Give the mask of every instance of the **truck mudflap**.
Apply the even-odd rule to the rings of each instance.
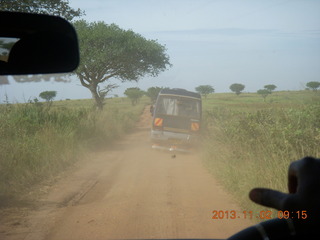
[[[191,149],[179,147],[174,145],[170,146],[162,146],[158,144],[153,144],[152,147],[152,149],[156,149],[168,151],[173,152],[179,152],[188,153],[192,153],[192,150]]]

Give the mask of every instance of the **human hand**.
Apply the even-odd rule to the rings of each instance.
[[[291,163],[288,172],[288,187],[289,193],[283,193],[272,189],[258,188],[252,189],[249,194],[249,198],[256,203],[269,207],[284,211],[288,211],[294,213],[297,211],[305,211],[307,215],[306,219],[299,221],[303,226],[304,230],[306,227],[309,231],[317,225],[315,224],[320,222],[320,159],[310,157],[306,157],[302,159]]]

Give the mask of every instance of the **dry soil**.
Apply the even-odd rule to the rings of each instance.
[[[139,123],[134,131],[102,151],[92,153],[64,173],[60,177],[53,185],[42,188],[44,193],[40,195],[32,202],[28,204],[22,204],[2,209],[0,224],[0,239],[11,240],[22,239],[26,240],[99,239],[106,239],[195,238],[206,238],[223,239],[254,223],[241,217],[236,219],[212,219],[214,210],[221,211],[241,211],[232,198],[222,188],[214,177],[203,167],[202,162],[197,153],[187,154],[173,154],[169,152],[151,149],[151,143],[149,139],[151,119],[148,106],[142,115]]]

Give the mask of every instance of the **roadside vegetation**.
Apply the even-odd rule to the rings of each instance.
[[[49,108],[48,104],[35,101],[24,104],[0,104],[0,133],[1,137],[0,142],[0,200],[9,196],[17,195],[30,190],[31,186],[44,180],[49,179],[75,162],[86,152],[109,146],[115,140],[132,129],[139,118],[145,105],[149,102],[146,96],[140,102],[133,106],[128,98],[121,98],[107,99],[105,107],[103,111],[98,111],[92,107],[94,100],[69,100],[53,102]]]
[[[206,166],[217,178],[221,183],[240,203],[245,211],[251,211],[255,214],[263,209],[250,202],[248,194],[253,187],[265,187],[287,192],[287,170],[290,162],[306,156],[320,157],[320,96],[317,92],[309,91],[300,91],[298,92],[273,92],[265,102],[257,93],[242,93],[239,97],[232,94],[218,94],[210,95],[203,101],[204,119],[206,130],[206,135],[204,143],[204,157]]]

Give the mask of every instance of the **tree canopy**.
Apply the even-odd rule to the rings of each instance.
[[[25,0],[21,1],[7,0],[0,0],[0,11],[12,11],[23,12],[36,13],[53,15],[60,16],[64,18],[69,21],[73,20],[75,17],[79,17],[84,15],[84,11],[82,11],[78,8],[79,9],[74,9],[69,6],[69,0]]]
[[[245,86],[245,85],[237,83],[232,84],[230,87],[229,87],[231,91],[236,93],[237,95],[242,94],[240,93],[244,90]]]
[[[163,88],[161,87],[151,87],[147,89],[146,95],[150,98],[152,103],[155,103],[158,95],[159,93]]]
[[[312,82],[308,82],[306,85],[307,87],[315,91],[320,87],[320,82],[314,81],[310,81]]]
[[[195,90],[206,98],[208,94],[212,93],[214,92],[214,88],[210,85],[199,85],[199,86],[195,88]]]
[[[277,88],[277,86],[273,84],[268,84],[270,85],[265,85],[264,88],[269,91],[270,95],[272,92],[273,91]]]
[[[139,100],[139,99],[146,93],[139,88],[135,87],[132,88],[127,88],[124,93],[131,101],[131,102],[133,106],[137,104]]]
[[[48,102],[52,101],[56,96],[57,92],[55,91],[44,91],[43,93],[42,91],[39,95],[39,97],[47,101]]]
[[[123,30],[114,24],[108,25],[103,22],[97,22],[89,23],[84,20],[74,22],[78,34],[80,49],[80,57],[81,61],[79,66],[75,73],[80,80],[82,85],[90,90],[92,95],[96,102],[96,106],[101,110],[103,107],[103,100],[97,90],[99,84],[108,81],[113,78],[123,81],[138,81],[141,77],[148,76],[157,76],[160,72],[164,71],[170,66],[169,57],[166,53],[166,48],[154,40],[148,40],[136,33],[130,30]]]

